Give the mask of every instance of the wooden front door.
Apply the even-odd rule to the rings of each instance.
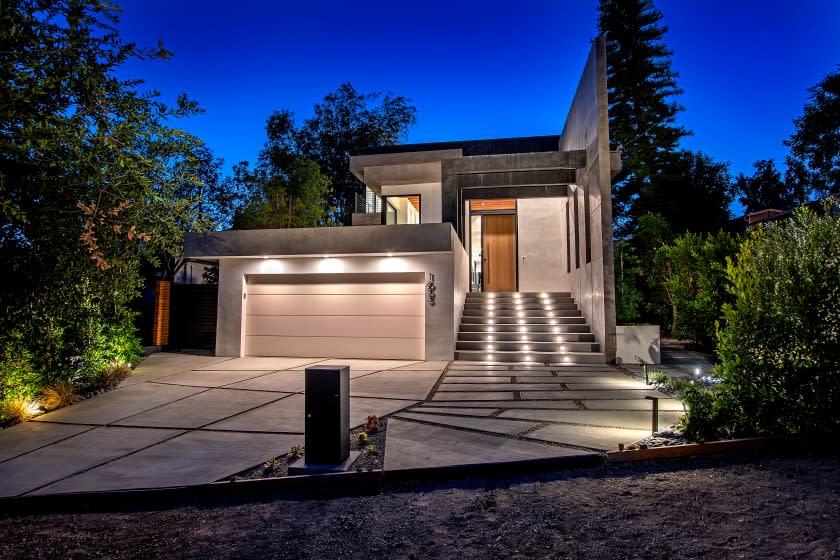
[[[512,292],[517,290],[516,283],[516,214],[489,214],[482,216],[482,254],[483,292]]]

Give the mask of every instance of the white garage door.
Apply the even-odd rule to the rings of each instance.
[[[425,359],[425,341],[424,273],[371,273],[358,274],[255,275],[247,277],[245,340],[246,355],[260,356],[323,357],[390,359]]]

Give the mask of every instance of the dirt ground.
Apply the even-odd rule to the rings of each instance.
[[[840,558],[840,454],[798,452],[794,454],[769,453],[703,457],[656,464],[599,467],[593,469],[504,478],[477,477],[439,483],[400,484],[378,489],[375,494],[315,499],[278,494],[250,501],[220,500],[210,503],[154,510],[15,516],[0,514],[0,559],[50,558],[305,558],[309,559],[366,558],[582,558],[591,559],[798,558],[817,559]]]

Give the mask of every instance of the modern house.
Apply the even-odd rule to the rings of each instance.
[[[350,157],[350,169],[366,186],[366,205],[349,227],[235,231],[186,236],[185,256],[219,262],[219,281],[216,354],[230,356],[320,356],[350,358],[501,361],[548,363],[607,362],[615,355],[615,325],[610,183],[620,164],[619,154],[609,152],[605,41],[596,37],[561,135],[390,146]]]

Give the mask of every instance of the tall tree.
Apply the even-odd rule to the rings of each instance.
[[[634,219],[634,224],[644,214],[651,212],[661,215],[675,233],[692,232],[715,232],[726,226],[731,217],[728,208],[733,199],[732,190],[732,183],[728,162],[718,162],[706,154],[687,150],[681,150],[664,159],[656,171],[649,179],[649,184],[634,203],[631,215]]]
[[[785,143],[791,150],[786,162],[789,170],[787,177],[789,183],[797,185],[799,189],[811,191],[818,195],[840,194],[840,69],[828,74],[814,87],[809,89],[811,99],[804,107],[802,116],[794,120],[795,132]]]
[[[683,108],[673,100],[683,91],[677,86],[678,73],[671,69],[671,52],[663,41],[668,28],[661,24],[663,14],[655,8],[652,0],[600,0],[598,24],[599,31],[606,36],[609,105],[609,114],[612,148],[622,150],[622,172],[614,179],[613,194],[613,210],[616,224],[620,230],[625,226],[636,199],[648,186],[653,175],[659,172],[665,158],[676,149],[680,139],[690,133],[686,129],[676,124],[676,115]]]
[[[313,116],[307,119],[299,126],[295,124],[294,115],[287,110],[277,111],[269,119],[267,127],[270,138],[265,148],[273,153],[282,152],[299,155],[316,162],[331,182],[329,205],[334,210],[337,223],[350,224],[356,194],[362,192],[363,186],[349,170],[349,157],[379,146],[393,145],[404,139],[410,127],[416,124],[416,109],[407,98],[389,93],[360,93],[349,83],[344,83],[337,90],[326,95],[321,103],[315,104]]]
[[[798,183],[789,187],[782,178],[781,172],[776,168],[774,159],[756,161],[753,165],[755,171],[752,176],[738,175],[735,184],[735,189],[739,196],[739,202],[743,205],[746,212],[753,212],[769,208],[786,210],[805,201],[806,193],[801,189],[796,188]]]
[[[301,155],[298,146],[298,131],[295,126],[292,113],[288,111],[277,111],[269,117],[266,124],[267,139],[259,155],[257,165],[251,171],[245,161],[235,166],[232,181],[249,193],[246,203],[236,210],[232,225],[237,229],[254,229],[308,227],[333,224],[333,212],[330,206],[330,179],[321,172],[317,163]]]
[[[114,70],[129,59],[169,58],[164,48],[146,49],[124,41],[117,32],[118,13],[111,3],[100,0],[4,0],[0,17],[0,235],[0,260],[5,267],[0,294],[0,344],[0,366],[23,355],[32,356],[34,369],[43,373],[44,379],[70,378],[94,371],[109,359],[130,356],[124,349],[136,346],[128,303],[135,297],[140,281],[140,258],[180,252],[184,224],[190,223],[196,200],[179,196],[184,183],[197,173],[191,165],[201,141],[168,123],[198,112],[197,105],[182,95],[171,108],[158,101],[154,92],[140,92],[141,81],[117,79]]]

